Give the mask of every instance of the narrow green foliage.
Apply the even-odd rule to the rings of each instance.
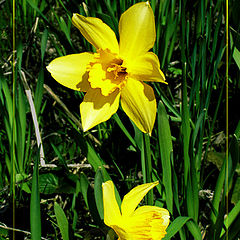
[[[158,116],[157,114],[158,122],[158,134],[159,146],[161,158],[162,167],[163,175],[163,184],[165,188],[166,200],[167,208],[172,214],[173,210],[173,201],[172,180],[172,167],[171,156],[173,149],[171,137],[171,133],[167,113],[162,102],[159,102],[158,109]]]
[[[188,228],[195,240],[202,240],[202,236],[198,225],[197,224],[194,220],[192,220],[186,223],[186,224]]]
[[[180,216],[176,218],[170,225],[167,230],[167,234],[166,235],[163,239],[163,240],[167,240],[172,238],[183,226],[188,221],[192,218],[188,217],[186,217]]]
[[[48,31],[49,30],[45,29],[42,35],[41,42],[41,58],[42,62],[43,62],[46,49],[47,42],[48,36]]]
[[[103,200],[102,195],[102,184],[104,181],[105,183],[103,174],[100,168],[96,173],[94,181],[94,191],[95,199],[99,215],[100,215],[101,220],[105,219],[104,218]]]
[[[67,218],[63,210],[60,205],[56,202],[54,204],[54,210],[57,221],[58,226],[60,230],[61,234],[63,240],[69,240],[69,226]]]
[[[41,221],[40,202],[39,183],[39,167],[38,169],[39,161],[39,154],[38,154],[34,162],[34,169],[32,181],[31,201],[30,206],[30,224],[31,228],[32,240],[40,240],[41,238]]]
[[[143,133],[142,134],[141,145],[140,149],[141,153],[141,161],[142,165],[143,179],[144,183],[147,183],[152,182],[152,163],[151,154],[150,143],[150,139],[148,135]],[[148,205],[153,205],[153,192],[151,189],[146,196],[146,201]]]
[[[129,140],[133,145],[136,149],[136,145],[137,146],[135,141],[130,134],[126,128],[117,114],[117,113],[113,115],[114,120],[116,121],[118,125],[121,129],[125,135],[126,135]]]
[[[186,186],[187,184],[190,172],[190,168],[189,149],[190,129],[189,112],[189,111],[187,99],[187,90],[186,71],[186,63],[183,63],[183,90],[182,109],[182,132],[183,140],[182,138],[183,143],[183,147],[184,163],[184,180]]]
[[[89,209],[88,200],[89,193],[88,195],[88,193],[90,188],[90,184],[85,174],[82,173],[80,176],[80,182],[81,190],[83,197],[85,201],[85,203],[88,209]]]
[[[44,87],[43,89],[44,81],[44,73],[43,69],[41,69],[38,76],[38,79],[35,92],[34,97],[34,103],[37,117],[38,116],[39,116],[40,111],[42,104],[43,93]]]

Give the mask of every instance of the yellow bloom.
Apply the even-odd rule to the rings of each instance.
[[[119,44],[112,29],[99,19],[91,17],[85,17],[78,14],[73,14],[72,21],[82,34],[96,49],[97,53],[84,53],[68,55],[54,59],[47,68],[53,78],[66,87],[76,90],[86,92],[83,102],[80,105],[80,110],[83,128],[85,131],[110,118],[118,110],[120,98],[122,108],[129,117],[137,126],[142,132],[151,133],[155,121],[156,113],[156,102],[153,89],[143,81],[165,82],[165,78],[160,68],[160,64],[158,58],[154,53],[149,51],[153,46],[156,38],[154,16],[153,12],[150,6],[149,2],[142,2],[134,5],[122,14],[119,24],[119,31],[120,39]]]
[[[104,216],[104,220],[105,224],[112,228],[116,232],[118,236],[118,240],[160,240],[164,237],[166,233],[166,229],[169,224],[169,213],[166,209],[154,206],[142,206],[136,209],[137,206],[150,189],[151,189],[158,184],[158,181],[152,183],[148,183],[140,185],[131,190],[128,194],[125,195],[121,205],[121,213],[115,197],[114,185],[112,181],[108,181],[102,184],[103,192]]]

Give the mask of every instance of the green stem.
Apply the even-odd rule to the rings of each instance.
[[[142,166],[143,178],[144,183],[147,183],[152,182],[152,168],[151,155],[150,142],[150,138],[148,134],[143,134],[142,148],[141,155]],[[150,190],[146,197],[147,204],[149,205],[153,205],[153,192],[154,191]]]

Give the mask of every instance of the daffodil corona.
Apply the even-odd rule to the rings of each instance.
[[[140,185],[131,190],[128,194],[125,195],[121,205],[121,212],[116,200],[115,195],[114,185],[112,181],[108,181],[102,184],[103,192],[104,218],[105,224],[112,228],[118,236],[118,240],[160,240],[164,237],[166,233],[166,229],[169,224],[169,213],[166,209],[154,206],[142,206],[138,208],[137,207],[140,202],[147,193],[151,189],[158,184],[158,182],[148,183]]]
[[[85,17],[78,14],[73,14],[72,21],[82,34],[96,49],[96,53],[91,53],[87,52],[78,54],[69,55],[57,58],[52,61],[47,68],[53,78],[66,87],[76,90],[86,92],[83,102],[80,105],[80,110],[83,128],[85,131],[108,119],[118,110],[120,99],[122,108],[129,117],[136,125],[140,130],[146,133],[151,133],[155,121],[156,113],[156,102],[153,89],[144,82],[153,81],[166,83],[164,75],[160,69],[160,64],[158,58],[154,53],[148,51],[153,47],[156,37],[154,15],[149,2],[142,2],[134,5],[122,14],[119,23],[119,34],[120,38],[119,45],[113,30],[99,19],[91,17]]]

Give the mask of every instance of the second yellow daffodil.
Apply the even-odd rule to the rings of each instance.
[[[142,206],[138,208],[137,207],[140,202],[143,198],[152,188],[158,184],[158,181],[152,183],[148,183],[140,185],[134,188],[128,193],[124,197],[121,206],[121,211],[119,208],[118,204],[116,200],[115,195],[114,185],[112,181],[108,181],[102,184],[103,194],[104,217],[104,221],[107,226],[111,227],[115,231],[118,236],[118,240],[160,240],[164,237],[166,233],[166,229],[169,224],[169,213],[166,209],[154,206]]]
[[[156,102],[153,89],[143,81],[165,82],[165,78],[160,68],[160,64],[158,58],[154,53],[149,51],[154,45],[156,37],[154,15],[149,2],[141,2],[134,5],[122,14],[119,24],[119,45],[113,30],[99,19],[91,17],[85,17],[78,14],[73,14],[72,21],[86,39],[96,48],[97,52],[92,54],[88,52],[69,55],[57,58],[52,61],[47,68],[53,78],[66,87],[76,90],[86,92],[83,102],[80,105],[80,110],[83,129],[85,131],[110,118],[118,110],[120,99],[122,108],[129,117],[136,125],[140,130],[146,133],[151,133],[155,121],[156,113]]]

